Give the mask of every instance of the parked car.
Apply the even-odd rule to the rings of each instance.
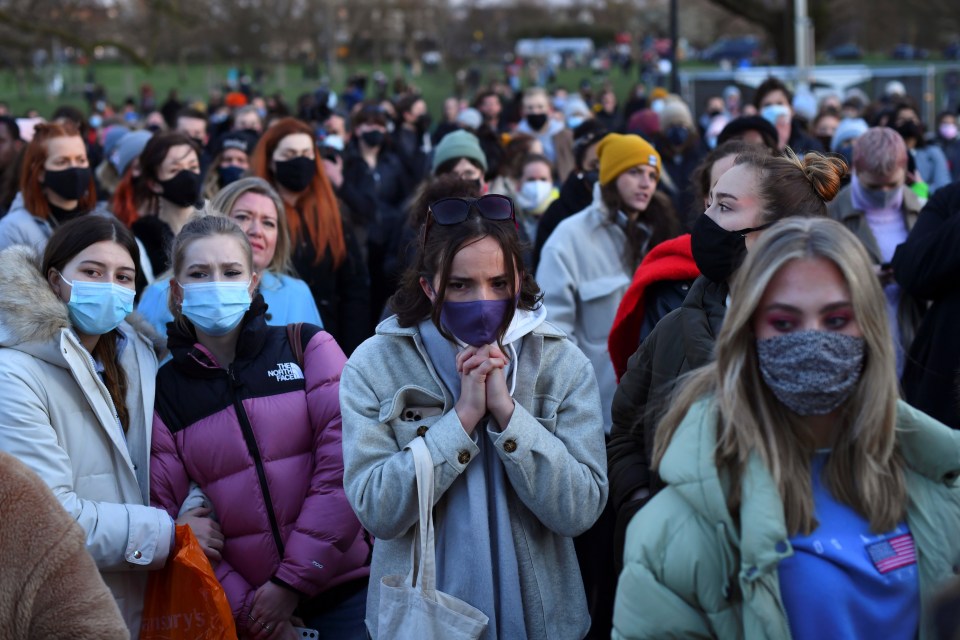
[[[893,59],[902,60],[924,60],[928,59],[930,54],[929,50],[908,44],[902,43],[897,45],[896,45],[892,52]]]
[[[736,62],[744,60],[755,62],[760,58],[762,51],[759,39],[754,36],[743,36],[745,37],[722,38],[702,51],[701,60],[718,63],[725,60]]]
[[[863,58],[863,53],[859,46],[854,43],[846,43],[828,49],[825,53],[826,60],[830,61],[853,60],[859,60]]]

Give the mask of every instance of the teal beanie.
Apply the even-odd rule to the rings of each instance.
[[[478,138],[466,130],[458,130],[444,136],[434,150],[431,172],[435,174],[438,167],[450,160],[458,158],[466,158],[477,161],[485,172],[487,168],[487,161],[485,155],[480,146]]]

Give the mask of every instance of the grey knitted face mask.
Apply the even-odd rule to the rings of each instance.
[[[825,331],[800,331],[757,341],[759,365],[763,379],[772,392],[785,406],[798,415],[824,415],[839,407],[851,394],[861,375],[865,342],[863,338]]]

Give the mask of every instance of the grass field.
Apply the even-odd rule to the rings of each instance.
[[[98,63],[93,70],[94,82],[105,86],[109,102],[120,104],[129,96],[138,97],[140,85],[148,83],[153,87],[158,105],[164,101],[170,88],[178,88],[181,100],[206,100],[209,90],[224,84],[230,64],[197,64],[188,66],[158,65],[149,70],[121,63]],[[83,91],[88,69],[77,66],[64,66],[61,71],[63,90],[60,95],[50,95],[48,89],[54,77],[53,70],[15,76],[10,72],[0,72],[0,100],[7,102],[15,115],[21,115],[32,107],[46,117],[59,105],[70,104],[86,110]],[[263,83],[258,88],[265,94],[281,91],[292,108],[298,95],[315,90],[320,84],[318,80],[305,78],[300,65],[275,65],[267,67]],[[434,115],[439,115],[442,99],[453,94],[455,87],[454,73],[448,70],[427,71],[416,77],[410,77],[402,68],[388,66],[380,68],[391,79],[398,73],[419,88]],[[560,70],[556,83],[574,91],[583,79],[590,79],[597,89],[607,81],[622,98],[637,80],[635,72],[628,77],[616,69],[608,75],[596,75],[588,69]],[[373,73],[374,67],[369,66],[337,67],[332,79],[333,89],[342,91],[345,78],[357,72]],[[490,65],[483,69],[484,79],[498,77],[502,71],[495,65]],[[960,68],[960,63],[938,63],[938,69]],[[684,70],[717,69],[701,65],[684,65]],[[892,61],[870,61],[866,63],[872,66],[890,66]],[[899,66],[914,64],[900,62]]]

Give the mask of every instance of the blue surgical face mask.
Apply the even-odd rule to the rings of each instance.
[[[210,336],[223,336],[238,326],[251,303],[251,298],[249,290],[250,282],[209,282],[186,284],[180,284],[183,291],[182,313],[191,321],[198,331]]]
[[[783,117],[789,118],[791,114],[790,108],[785,105],[779,104],[772,104],[764,107],[761,111],[761,116],[771,124],[776,127],[779,119]]]
[[[567,126],[570,130],[574,130],[580,126],[587,119],[582,116],[571,116],[567,118]]]
[[[60,278],[71,287],[70,299],[67,304],[69,316],[73,327],[82,334],[93,336],[103,335],[115,329],[133,310],[135,291],[114,283],[81,281],[75,280],[71,283],[60,273]]]

